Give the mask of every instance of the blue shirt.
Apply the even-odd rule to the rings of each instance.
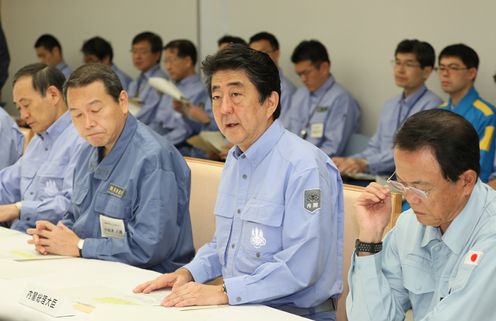
[[[314,146],[285,130],[277,119],[254,144],[243,154],[236,146],[229,152],[222,175],[215,207],[216,229],[213,240],[201,248],[192,262],[184,267],[192,273],[195,281],[202,283],[222,275],[226,286],[229,304],[262,303],[277,306],[283,305],[304,308],[317,306],[329,298],[338,296],[342,290],[343,206],[342,183],[339,173],[329,158]]]
[[[64,75],[66,79],[67,80],[72,72],[71,68],[63,61],[56,65],[56,68],[61,71]]]
[[[20,131],[17,125],[12,118],[4,109],[0,107],[0,152],[0,170],[15,163],[21,156],[23,152],[24,135]]]
[[[128,115],[124,129],[114,146],[107,156],[100,160],[101,148],[89,146],[82,151],[80,159],[77,164],[74,177],[74,194],[72,205],[63,220],[79,237],[85,240],[82,252],[82,257],[123,262],[128,264],[161,272],[171,272],[188,262],[194,255],[189,209],[190,171],[181,155],[169,142],[138,121],[132,115]],[[122,238],[103,237],[100,222],[100,216],[117,220],[124,224],[125,232]]]
[[[320,148],[329,156],[342,156],[351,135],[359,129],[360,123],[361,111],[358,104],[348,91],[335,81],[334,77],[330,76],[326,82],[317,90],[311,93],[306,87],[301,87],[296,91],[291,99],[291,106],[285,115],[282,116],[283,123],[288,130],[300,136],[305,136],[305,139]],[[301,135],[304,130],[305,135]]]
[[[462,116],[473,125],[479,137],[480,153],[480,177],[482,181],[487,182],[491,173],[493,172],[493,163],[495,155],[496,140],[494,138],[494,132],[496,121],[495,107],[481,98],[473,86],[468,93],[458,103],[454,108],[452,105],[451,99],[440,106],[440,107],[454,112]]]
[[[69,207],[72,193],[72,183],[74,167],[79,156],[82,146],[86,144],[76,131],[71,121],[70,115],[67,111],[49,127],[44,133],[34,136],[27,148],[25,153],[15,164],[0,171],[0,204],[10,204],[21,201],[22,207],[20,218],[13,221],[11,228],[24,232],[28,228],[34,228],[36,220],[47,220],[56,224],[63,216]]]
[[[115,72],[119,79],[123,88],[123,89],[127,91],[130,83],[131,83],[132,80],[130,76],[128,75],[114,64],[113,63],[111,67],[114,72]]]
[[[397,96],[386,102],[380,116],[377,129],[375,133],[369,141],[367,148],[363,152],[350,156],[354,158],[366,159],[368,163],[368,172],[372,174],[391,174],[395,169],[393,156],[394,140],[394,136],[406,119],[416,113],[420,111],[431,109],[438,107],[442,102],[441,98],[429,90],[424,85],[415,92],[406,98],[402,94]]]
[[[291,98],[294,93],[296,90],[296,88],[292,82],[284,76],[283,72],[280,68],[279,71],[281,90],[281,96],[280,100],[281,104],[281,114],[284,114],[290,108],[291,104]]]
[[[496,295],[494,276],[496,269],[496,192],[479,180],[475,186],[467,204],[442,235],[439,228],[420,224],[411,209],[401,214],[395,228],[386,237],[383,242],[383,250],[375,255],[358,257],[354,253],[349,276],[350,292],[347,298],[347,312],[349,320],[372,321],[386,320],[395,321],[403,320],[405,311],[412,308],[415,320],[435,321],[446,320],[493,320],[495,315],[494,299]]]
[[[139,120],[147,125],[151,123],[155,114],[156,109],[160,99],[160,95],[154,88],[149,85],[148,81],[150,77],[161,77],[166,79],[168,78],[165,72],[161,69],[158,63],[145,72],[140,74],[140,76],[129,84],[128,91],[128,95],[130,99],[136,98],[141,101],[142,105],[140,110],[136,117]]]
[[[173,110],[173,98],[168,95],[162,95],[155,114],[151,121],[148,125],[158,133],[165,136],[171,142],[175,145],[182,143],[191,136],[199,132],[206,127],[201,123],[182,116],[182,114]],[[205,111],[209,114],[211,121],[210,123],[214,123],[211,107],[210,98],[203,82],[198,74],[194,74],[175,83],[177,87],[193,105],[201,105],[205,107]]]

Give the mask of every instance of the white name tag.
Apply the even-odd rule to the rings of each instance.
[[[125,234],[125,230],[124,221],[120,219],[113,218],[102,215],[100,215],[100,221],[101,235],[102,237],[111,238],[123,238]]]
[[[324,124],[322,123],[316,123],[311,125],[311,137],[314,138],[322,138],[324,133]]]
[[[59,317],[72,316],[76,314],[72,308],[72,304],[64,299],[63,299],[57,294],[52,291],[43,288],[38,286],[30,285],[23,291],[19,301],[20,304],[27,306],[36,310],[47,314],[53,317]]]

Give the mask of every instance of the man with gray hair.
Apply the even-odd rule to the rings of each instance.
[[[30,227],[34,227],[36,221],[42,219],[55,223],[60,220],[69,207],[72,191],[73,169],[84,141],[80,138],[71,122],[63,97],[62,87],[66,77],[56,67],[38,63],[23,67],[15,74],[13,82],[13,100],[19,111],[21,117],[31,128],[36,135],[30,142],[24,155],[15,164],[0,171],[0,222],[16,230],[23,231]]]
[[[115,73],[106,64],[86,64],[73,72],[64,87],[64,93],[74,125],[81,136],[91,145],[84,148],[75,168],[74,181],[74,195],[71,206],[58,226],[46,221],[40,221],[28,233],[33,235],[33,242],[39,252],[123,262],[128,264],[161,272],[173,271],[189,261],[194,256],[189,208],[190,171],[180,153],[166,140],[128,113],[128,96]]]

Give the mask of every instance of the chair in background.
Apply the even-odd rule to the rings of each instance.
[[[343,184],[344,210],[344,232],[343,265],[343,271],[342,275],[343,281],[343,291],[341,296],[338,301],[336,315],[338,321],[347,321],[346,310],[346,298],[349,291],[348,282],[348,274],[351,263],[352,254],[354,251],[355,245],[355,241],[358,237],[358,226],[356,221],[354,204],[365,188],[359,186]],[[390,222],[386,228],[385,234],[394,226],[401,212],[401,203],[402,199],[400,194],[393,193],[392,198],[392,212]]]
[[[184,157],[191,171],[191,188],[189,208],[192,226],[193,238],[195,249],[197,250],[203,245],[211,241],[215,231],[215,219],[214,210],[218,188],[223,169],[224,163],[194,158]]]
[[[363,151],[367,146],[368,142],[370,139],[370,137],[358,133],[354,133],[350,138],[344,152],[344,156],[347,157]]]

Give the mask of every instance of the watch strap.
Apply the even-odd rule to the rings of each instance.
[[[355,245],[355,250],[357,253],[362,252],[372,253],[374,254],[380,252],[382,249],[382,242],[378,243],[370,243],[362,242],[358,239],[357,238]]]

